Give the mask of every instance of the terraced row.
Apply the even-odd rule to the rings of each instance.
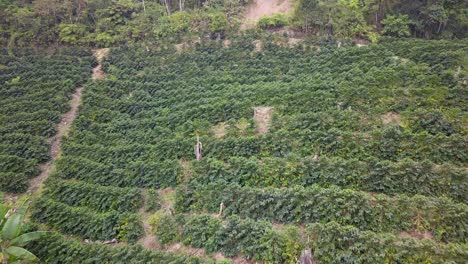
[[[107,78],[87,86],[80,115],[64,145],[62,158],[58,161],[56,170],[34,212],[33,218],[58,231],[84,239],[107,240],[115,238],[132,243],[152,231],[163,248],[177,242],[229,257],[240,255],[257,261],[292,263],[307,248],[312,249],[314,259],[323,263],[382,261],[407,262],[457,262],[466,257],[467,217],[466,193],[467,129],[460,120],[466,119],[465,94],[462,80],[466,71],[456,74],[467,45],[463,42],[411,42],[415,56],[398,44],[319,51],[280,48],[267,41],[264,52],[253,53],[250,39],[241,37],[228,49],[222,49],[211,43],[204,43],[182,54],[162,48],[157,51],[124,48],[114,49],[104,64]],[[258,133],[254,110],[258,106],[270,106],[275,110],[267,134]],[[194,147],[198,136],[203,145],[203,160],[195,162]],[[158,204],[142,213],[147,206],[140,203],[144,195],[146,202]],[[177,188],[176,194],[168,198],[164,188]],[[154,195],[148,197],[138,188],[148,188]],[[144,254],[137,250],[128,254],[136,257]],[[105,254],[96,258],[109,259]]]
[[[104,160],[95,161],[79,156],[68,156],[58,161],[57,168],[60,172],[59,177],[65,179],[78,179],[86,182],[108,186],[148,188],[160,188],[175,187],[186,180],[184,175],[185,171],[189,166],[191,176],[190,181],[201,185],[220,180],[245,186],[266,187],[284,187],[301,186],[306,187],[315,184],[319,184],[324,187],[332,185],[375,193],[396,194],[419,194],[440,197],[446,196],[458,201],[466,203],[467,197],[466,169],[449,164],[437,165],[427,161],[419,162],[408,160],[397,162],[381,161],[374,159],[364,161],[322,157],[318,160],[311,157],[299,158],[295,157],[281,158],[277,157],[261,158],[230,157],[226,162],[208,157],[202,161],[187,163],[183,166],[179,160],[151,161],[144,158],[134,158],[122,167],[110,165]]]
[[[237,216],[228,217],[224,219],[206,214],[196,215],[180,215],[175,218],[168,216],[162,217],[155,223],[156,233],[166,243],[182,242],[183,244],[199,248],[204,248],[208,253],[221,252],[226,256],[231,257],[241,254],[250,259],[267,263],[296,263],[298,255],[305,248],[313,248],[314,260],[323,263],[337,263],[345,261],[352,263],[383,263],[387,262],[406,263],[414,261],[418,263],[424,262],[439,263],[462,263],[467,256],[467,249],[466,244],[445,244],[437,243],[431,240],[421,240],[403,234],[397,235],[359,230],[352,226],[342,226],[335,222],[308,225],[304,228],[290,225],[284,226],[274,226],[268,221],[256,221],[248,218],[242,219]]]
[[[0,191],[13,192],[24,192],[28,187],[28,179],[37,176],[39,172],[38,164],[45,162],[49,159],[49,144],[46,139],[56,134],[56,125],[59,121],[62,114],[69,110],[69,100],[74,90],[88,80],[94,61],[90,51],[85,49],[81,50],[64,49],[56,51],[52,54],[47,54],[42,50],[13,50],[0,49],[0,55],[0,123]]]

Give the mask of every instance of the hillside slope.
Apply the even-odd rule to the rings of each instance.
[[[303,250],[310,248],[315,261],[322,263],[347,261],[358,263],[382,263],[386,260],[402,263],[412,260],[461,263],[468,251],[466,247],[468,219],[467,148],[466,70],[463,65],[468,49],[466,41],[394,41],[362,48],[322,49],[286,49],[267,41],[262,52],[254,52],[254,45],[249,38],[238,38],[227,48],[216,42],[207,42],[183,53],[177,53],[172,49],[148,50],[135,48],[113,48],[102,65],[107,78],[87,84],[82,108],[73,128],[63,147],[63,154],[40,200],[35,203],[32,218],[66,236],[71,235],[82,241],[120,241],[121,254],[112,247],[68,241],[57,236],[31,246],[32,250],[49,263],[58,263],[70,258],[69,252],[79,249],[82,262],[92,257],[98,262],[130,261],[169,261],[214,262],[226,258],[238,262],[250,260],[272,263],[294,263]],[[158,242],[146,250],[125,245],[138,242],[145,232]],[[201,159],[196,160],[197,139]],[[171,249],[183,247],[187,249],[173,253]]]
[[[48,174],[51,168],[51,161],[57,157],[61,139],[73,119],[77,109],[79,100],[75,100],[80,94],[81,88],[77,88],[87,80],[90,73],[93,61],[90,51],[86,49],[63,49],[54,54],[47,54],[29,49],[8,51],[2,48],[0,58],[0,83],[1,87],[0,102],[2,106],[0,110],[0,191],[14,193],[33,192]],[[76,101],[75,105],[68,103],[73,98],[72,103]],[[31,185],[29,179],[33,179]]]

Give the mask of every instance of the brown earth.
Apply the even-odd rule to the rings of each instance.
[[[106,75],[104,71],[102,69],[102,62],[104,58],[108,55],[110,51],[109,48],[104,48],[102,49],[98,49],[94,51],[94,55],[96,58],[99,64],[92,70],[92,79],[95,80],[100,80],[105,79]]]
[[[387,125],[388,124],[396,124],[401,126],[402,123],[400,114],[399,114],[395,112],[389,112],[381,116],[381,121],[382,119],[383,124]]]
[[[260,19],[262,17],[280,13],[285,14],[289,12],[293,7],[293,0],[253,0],[251,4],[247,6],[245,13],[245,18],[244,22],[241,27],[241,29],[246,29],[254,27]]]
[[[399,237],[404,238],[410,237],[415,238],[420,240],[423,239],[428,239],[433,240],[434,238],[434,237],[432,233],[428,231],[424,231],[413,230],[409,231],[403,231],[399,233]]]
[[[212,127],[212,129],[211,130],[215,138],[220,139],[224,138],[227,133],[227,130],[228,126],[225,122],[221,122],[216,125],[217,126]]]
[[[255,107],[254,110],[254,117],[253,117],[256,123],[257,127],[257,134],[261,135],[267,133],[269,129],[272,117],[273,112],[273,108],[271,107]]]

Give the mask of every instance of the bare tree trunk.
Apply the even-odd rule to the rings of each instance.
[[[145,2],[146,1],[142,0],[143,10],[144,8],[144,13],[146,16],[146,11]]]
[[[378,31],[382,30],[381,29],[381,25],[380,22],[382,15],[382,0],[379,0],[378,7],[378,9],[376,13],[375,21],[375,25]]]
[[[305,33],[308,33],[308,18],[305,18],[305,26],[304,24]]]
[[[437,34],[439,34],[441,30],[442,26],[442,22],[439,22],[438,31],[437,29]]]
[[[183,11],[184,7],[184,0],[179,0],[179,7],[180,11]]]
[[[199,136],[197,136],[197,143],[195,147],[195,152],[196,160],[198,161],[202,159],[202,144],[199,139]]]
[[[168,0],[164,0],[164,2],[166,9],[168,15],[171,15],[170,9],[169,5]]]
[[[221,216],[224,208],[224,203],[222,202],[220,203],[219,216]]]

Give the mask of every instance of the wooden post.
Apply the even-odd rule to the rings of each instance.
[[[221,216],[224,208],[224,203],[222,202],[220,203],[219,216]]]

